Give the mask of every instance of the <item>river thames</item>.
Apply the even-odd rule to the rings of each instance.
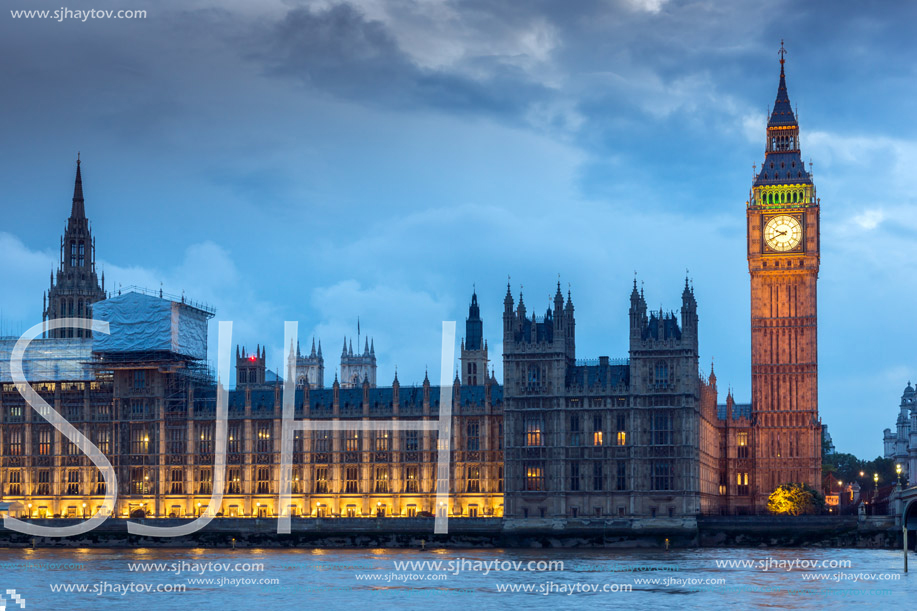
[[[429,551],[384,549],[91,549],[0,549],[7,609],[15,609],[10,590],[26,602],[25,609],[174,609],[219,610],[265,608],[398,609],[462,608],[493,609],[573,609],[588,605],[622,605],[630,609],[687,608],[774,608],[815,609],[871,606],[892,609],[912,607],[917,597],[917,575],[903,573],[902,552],[889,550],[824,549],[723,549],[639,550],[433,549]]]

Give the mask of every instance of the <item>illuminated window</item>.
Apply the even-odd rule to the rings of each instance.
[[[147,483],[147,479],[143,468],[138,468],[131,468],[130,475],[130,489],[133,494],[145,494]]]
[[[213,454],[213,424],[199,424],[197,427],[197,450],[199,454]]]
[[[38,474],[36,490],[36,495],[43,496],[50,495],[51,491],[50,482],[50,470],[43,469],[38,471]]]
[[[19,427],[9,430],[8,437],[8,454],[12,456],[21,456],[23,451],[22,447],[22,431]]]
[[[237,468],[232,468],[228,470],[227,493],[230,494],[241,494],[242,490],[241,481],[241,469]]]
[[[359,431],[351,430],[346,432],[345,450],[351,452],[355,451],[359,451]]]
[[[390,435],[388,431],[377,431],[375,434],[375,451],[379,452],[386,451],[390,451]]]
[[[738,432],[737,435],[737,457],[743,459],[748,458],[749,454],[748,441],[748,432]]]
[[[228,427],[228,452],[233,453],[240,453],[242,446],[242,436],[241,427],[237,424],[233,424]]]
[[[257,494],[271,494],[271,471],[270,467],[259,467],[257,470],[257,479],[256,484],[257,490]]]
[[[742,495],[746,495],[749,493],[748,484],[748,473],[747,472],[743,473],[737,473],[737,494]]]
[[[405,467],[404,475],[405,481],[405,492],[410,493],[415,493],[419,492],[419,487],[418,468],[415,466]]]
[[[358,467],[346,467],[345,472],[345,493],[358,493]]]
[[[212,470],[208,468],[202,468],[199,472],[199,481],[198,494],[212,494]]]
[[[111,431],[106,428],[97,430],[96,433],[95,444],[103,454],[110,454],[111,450]]]
[[[331,449],[331,442],[329,433],[326,431],[312,431],[312,442],[313,440],[312,451],[315,453],[328,453]]]
[[[265,422],[257,425],[256,433],[255,437],[256,445],[255,451],[261,453],[272,452],[271,433],[271,423]]]
[[[374,491],[377,493],[387,493],[389,490],[388,482],[389,476],[387,467],[376,467],[375,471],[374,486]]]
[[[414,452],[419,450],[419,432],[416,430],[409,430],[404,432],[405,451]]]
[[[170,494],[183,494],[183,490],[184,476],[182,469],[171,469],[171,481]]]
[[[525,491],[544,491],[545,489],[544,467],[539,463],[530,463],[525,466]]]
[[[8,494],[12,496],[17,496],[21,494],[21,472],[18,470],[13,470],[9,472],[9,490]]]
[[[148,453],[150,445],[150,440],[148,432],[142,428],[133,428],[131,431],[131,452],[134,454],[144,454]]]
[[[324,467],[315,469],[315,493],[320,494],[324,494],[328,492],[328,469]]]
[[[526,428],[526,446],[542,446],[542,434],[543,424],[541,418],[532,417],[527,419],[525,424]]]
[[[80,473],[78,469],[67,469],[67,482],[66,495],[80,495]]]
[[[480,492],[480,466],[472,466],[468,468],[466,480],[466,492],[470,492],[475,493]]]
[[[40,428],[38,434],[38,445],[39,455],[51,455],[51,430],[46,428]]]
[[[622,446],[626,444],[626,418],[625,414],[616,414],[616,431],[617,429],[616,441],[617,445]]]
[[[602,446],[603,444],[602,419],[601,415],[594,415],[593,420],[593,446]]]

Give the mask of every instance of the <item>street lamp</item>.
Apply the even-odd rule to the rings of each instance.
[[[899,462],[897,465],[896,463],[896,470],[898,482],[898,486],[900,489],[901,484],[901,480],[902,466]]]
[[[875,516],[878,488],[878,482],[879,478],[878,473],[874,473],[873,479],[874,481],[874,499],[873,504],[874,514]]]

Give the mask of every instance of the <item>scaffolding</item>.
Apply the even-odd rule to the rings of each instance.
[[[92,360],[92,338],[51,339],[47,338],[37,338],[32,340],[25,352],[22,363],[25,379],[30,382],[87,382],[96,380],[94,368],[89,364]],[[0,341],[0,383],[12,383],[11,366],[12,353],[19,338],[3,337]]]

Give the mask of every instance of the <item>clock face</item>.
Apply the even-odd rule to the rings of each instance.
[[[797,218],[787,215],[781,215],[769,219],[765,225],[763,234],[764,240],[768,247],[777,252],[786,252],[792,250],[798,246],[802,238],[802,227],[800,222]]]

